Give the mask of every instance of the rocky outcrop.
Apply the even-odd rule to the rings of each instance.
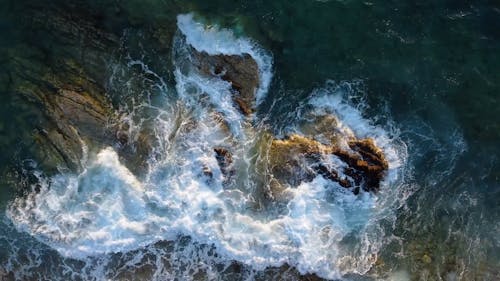
[[[349,147],[356,153],[344,152],[341,150],[334,154],[349,165],[349,168],[345,170],[345,173],[353,178],[356,185],[364,184],[363,188],[368,191],[378,191],[380,187],[380,183],[389,167],[384,155],[382,151],[377,147],[372,139],[368,138],[368,139],[357,140],[357,139],[349,141]]]
[[[306,114],[300,119],[302,119],[298,126],[303,136],[313,139],[325,144],[335,144],[339,145],[346,137],[346,132],[342,132],[337,128],[341,122],[335,116],[331,114],[327,114],[319,116],[312,114]]]
[[[283,191],[289,186],[297,186],[302,182],[312,181],[316,176],[320,175],[329,180],[351,190],[356,194],[362,189],[366,191],[375,192],[379,190],[381,182],[388,168],[388,164],[382,152],[374,143],[372,139],[358,139],[351,133],[340,130],[337,118],[331,114],[317,116],[304,116],[303,123],[298,125],[303,135],[294,134],[282,139],[273,138],[269,151],[270,170],[269,181],[274,198],[280,197],[276,194]],[[206,76],[218,78],[231,83],[233,101],[243,114],[247,116],[255,112],[255,93],[259,83],[259,76],[258,65],[250,55],[210,55],[205,52],[200,52],[189,46],[190,63]],[[229,178],[235,172],[231,169],[232,163],[232,156],[227,148],[214,148],[216,160],[225,179]],[[225,125],[224,116],[217,113],[215,119],[220,124]],[[230,130],[224,131],[230,135]]]
[[[353,139],[348,142],[348,148],[343,148],[337,145],[326,145],[309,138],[295,134],[283,139],[273,139],[269,153],[271,164],[271,172],[274,178],[280,182],[288,185],[295,186],[304,181],[310,181],[318,175],[322,175],[326,179],[336,182],[343,187],[352,189],[355,194],[359,193],[360,187],[367,191],[371,191],[375,192],[379,190],[380,184],[388,168],[388,163],[380,149],[374,143],[372,139],[362,139],[364,140]],[[328,157],[336,157],[341,163],[333,161]]]
[[[233,160],[231,152],[226,148],[220,147],[216,147],[215,149],[214,147],[215,156],[219,167],[226,181],[230,179],[234,174],[234,169],[233,171],[232,166]]]
[[[107,64],[113,51],[120,47],[119,35],[114,34],[97,25],[91,16],[85,13],[69,14],[55,6],[34,11],[29,19],[25,19],[25,24],[37,26],[37,32],[43,34],[45,41],[32,45],[23,44],[9,51],[9,77],[11,81],[8,89],[23,99],[22,104],[29,104],[40,117],[33,125],[31,137],[34,145],[30,145],[32,156],[45,172],[51,173],[61,169],[80,171],[87,152],[91,153],[107,146],[114,146],[131,170],[138,173],[144,171],[151,147],[150,139],[142,132],[133,138],[126,133],[121,122],[117,108],[107,96],[105,87],[107,76]],[[51,46],[43,46],[46,41],[51,42]]]
[[[192,48],[191,47],[191,52],[193,55],[193,62],[198,69],[203,73],[210,76],[219,77],[223,80],[231,83],[232,89],[232,97],[235,103],[244,115],[249,115],[255,111],[255,94],[259,84],[259,71],[257,63],[249,54],[237,55],[210,55],[205,52],[199,52]]]
[[[33,62],[18,60],[15,65],[24,70],[22,77],[14,76],[15,81],[13,89],[30,102],[42,110],[44,118],[40,120],[34,133],[34,138],[37,144],[42,147],[43,156],[39,157],[49,168],[64,167],[74,170],[81,169],[81,161],[86,153],[85,149],[87,145],[111,143],[113,136],[112,129],[107,126],[114,114],[112,107],[105,98],[104,89],[94,81],[83,75],[80,68],[76,67],[73,61],[62,61],[56,70],[49,68],[43,70],[43,74],[39,73],[33,69]]]

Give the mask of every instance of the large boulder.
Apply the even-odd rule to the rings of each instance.
[[[232,89],[232,97],[235,103],[244,115],[249,115],[255,111],[256,91],[259,85],[259,69],[257,63],[249,54],[237,55],[210,55],[205,52],[200,52],[191,47],[191,52],[193,55],[193,63],[202,73],[209,76],[218,77],[225,81],[231,83]]]
[[[315,176],[320,175],[327,179],[337,183],[343,187],[352,189],[355,194],[359,193],[361,187],[364,191],[371,191],[375,192],[379,190],[381,182],[388,168],[388,163],[380,149],[374,143],[372,139],[352,139],[348,141],[348,147],[342,147],[338,145],[326,145],[312,139],[297,134],[293,134],[283,139],[273,139],[269,154],[271,170],[272,176],[281,183],[295,186],[303,182],[311,181]]]

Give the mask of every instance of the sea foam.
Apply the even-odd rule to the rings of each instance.
[[[177,17],[178,29],[185,35],[187,43],[200,52],[205,52],[211,55],[225,54],[226,55],[238,55],[249,54],[256,62],[259,68],[259,87],[256,94],[258,104],[264,99],[272,79],[272,56],[255,42],[248,38],[235,36],[231,30],[218,28],[217,26],[208,26],[194,20],[193,14],[182,14]]]
[[[304,182],[287,190],[291,196],[279,216],[268,216],[265,209],[256,208],[259,189],[255,187],[254,177],[257,172],[252,158],[261,133],[244,120],[230,100],[230,85],[224,81],[204,77],[194,70],[184,70],[186,44],[210,54],[249,54],[257,61],[261,80],[257,96],[261,100],[265,97],[272,75],[272,57],[249,38],[237,38],[230,30],[206,26],[195,21],[192,14],[178,15],[178,27],[180,31],[174,41],[174,69],[179,106],[164,109],[155,126],[155,135],[158,140],[148,174],[142,179],[136,178],[119,160],[117,153],[111,148],[106,148],[87,161],[86,169],[80,174],[63,173],[47,179],[40,178],[40,192],[34,190],[28,196],[16,199],[9,207],[7,214],[17,228],[27,232],[65,256],[84,260],[113,253],[138,250],[159,241],[175,240],[180,236],[188,236],[198,244],[211,245],[217,250],[218,259],[241,262],[255,270],[286,264],[296,267],[301,273],[315,273],[324,278],[337,278],[346,273],[366,273],[373,264],[385,234],[378,227],[378,220],[386,216],[392,206],[387,206],[381,198],[365,192],[357,196],[320,176],[309,182]],[[308,103],[318,115],[327,112],[337,115],[341,121],[341,128],[347,134],[373,138],[388,153],[391,173],[399,168],[403,159],[386,132],[363,118],[361,112],[343,100],[339,88],[324,87],[314,91]],[[229,146],[233,151],[233,160],[238,172],[233,183],[227,183],[217,163],[214,150],[215,146]],[[231,133],[227,133],[221,124],[209,117],[216,112],[223,113]],[[389,178],[385,183],[387,190],[380,197],[390,197],[397,193],[390,186],[396,178]],[[355,238],[354,245],[349,246],[347,236]],[[203,173],[204,168],[212,172],[210,177]],[[189,263],[190,257],[186,257],[184,262]]]

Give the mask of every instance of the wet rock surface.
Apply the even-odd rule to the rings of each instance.
[[[360,188],[366,191],[378,192],[380,184],[388,168],[388,164],[383,154],[380,150],[374,143],[372,139],[366,139],[360,140],[354,139],[349,142],[349,147],[345,148],[334,145],[325,145],[315,140],[295,134],[282,139],[273,139],[270,150],[271,171],[274,177],[280,182],[293,186],[297,185],[304,181],[310,181],[318,175],[322,175],[326,179],[336,182],[343,187],[352,189],[355,194],[359,193]],[[332,156],[337,159],[331,159]]]
[[[136,175],[145,169],[154,142],[150,132],[140,131],[132,138],[129,125],[120,123],[119,112],[106,95],[105,82],[91,73],[103,71],[103,56],[118,44],[117,36],[106,32],[84,19],[70,17],[56,12],[49,21],[43,13],[35,17],[32,21],[56,32],[56,36],[64,39],[63,43],[73,47],[66,48],[63,52],[50,55],[56,62],[35,61],[17,57],[13,62],[14,67],[9,79],[13,81],[11,87],[28,102],[36,105],[43,113],[43,118],[37,126],[33,137],[42,156],[38,156],[45,168],[63,167],[73,171],[81,171],[87,148],[97,150],[106,146],[115,146],[123,159],[123,163]],[[336,142],[340,133],[333,129],[334,117],[315,124],[306,136],[295,134],[282,139],[273,138],[269,150],[273,190],[284,190],[285,186],[296,186],[319,175],[357,193],[362,188],[367,191],[377,192],[388,166],[383,154],[370,139],[351,139],[345,148]],[[259,71],[256,61],[249,55],[211,55],[193,50],[195,66],[205,75],[219,78],[231,84],[233,101],[245,117],[256,111],[255,92],[259,85]],[[213,147],[214,157],[226,182],[236,175],[233,152],[230,146],[226,147]],[[214,118],[226,134],[231,134],[224,115],[216,113]],[[316,275],[301,275],[293,270],[293,275],[304,280],[318,280]],[[205,166],[201,169],[205,176],[212,180],[215,173]],[[278,270],[277,275],[293,269],[287,268]],[[77,62],[67,57],[81,57]],[[315,138],[327,140],[330,144],[319,141]],[[338,159],[332,163],[331,157]]]
[[[231,169],[233,161],[231,152],[227,149],[222,147],[215,147],[214,150],[216,159],[219,166],[223,175],[227,178],[231,177],[234,173],[235,172]]]
[[[22,77],[17,77],[13,88],[26,99],[42,110],[44,119],[39,121],[34,137],[38,144],[44,148],[45,157],[42,157],[48,166],[58,166],[62,165],[74,171],[82,169],[81,160],[85,157],[85,145],[110,143],[112,139],[112,129],[106,125],[114,115],[112,107],[105,97],[103,88],[95,82],[81,73],[81,69],[77,67],[70,61],[62,61],[58,69],[44,69],[44,75],[40,77],[36,72],[24,72]],[[18,61],[16,67],[31,67],[23,61]],[[59,163],[58,159],[62,159],[63,163]]]
[[[227,82],[231,83],[232,88],[233,100],[243,114],[248,115],[252,114],[255,110],[255,94],[259,84],[259,72],[257,63],[249,54],[237,55],[210,55],[205,52],[199,52],[192,48],[191,52],[194,57],[193,62],[200,71],[206,75],[211,76],[218,77]]]
[[[274,199],[280,197],[277,193],[285,190],[287,186],[296,187],[302,182],[309,182],[319,175],[348,189],[357,195],[361,189],[370,192],[377,192],[388,168],[388,164],[381,150],[377,147],[372,139],[357,139],[352,133],[339,130],[338,126],[339,122],[335,116],[331,114],[320,116],[306,116],[300,127],[303,134],[293,134],[281,139],[273,138],[269,149],[270,183]],[[247,116],[255,111],[255,92],[259,84],[259,76],[258,65],[250,55],[210,55],[205,52],[200,52],[189,46],[189,53],[192,57],[191,62],[201,73],[207,76],[220,79],[231,83],[233,101],[243,115]],[[232,155],[227,148],[215,147],[214,151],[220,170],[226,179],[235,173],[230,169],[232,162]],[[224,116],[220,114],[215,114],[220,124],[225,124]],[[227,129],[225,133],[231,136],[231,132]]]
[[[87,154],[91,154],[106,146],[115,146],[131,170],[138,173],[144,170],[150,147],[149,138],[142,136],[132,139],[124,131],[120,119],[118,107],[107,97],[106,82],[108,75],[107,64],[114,50],[119,48],[120,36],[99,25],[90,11],[83,9],[78,13],[70,13],[61,7],[55,6],[37,9],[33,7],[32,17],[21,19],[22,23],[27,26],[37,26],[38,33],[44,34],[48,42],[53,42],[53,46],[21,44],[15,48],[9,50],[7,60],[9,67],[6,71],[10,81],[8,90],[21,99],[21,102],[30,106],[29,110],[36,113],[39,117],[33,124],[32,136],[25,138],[33,141],[32,147],[33,159],[49,174],[61,169],[77,172],[82,170]],[[36,40],[38,34],[34,34],[28,40]],[[66,9],[78,9],[76,6]]]

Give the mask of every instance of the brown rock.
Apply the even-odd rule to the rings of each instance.
[[[239,55],[210,55],[205,52],[199,52],[192,48],[191,48],[194,55],[193,63],[203,74],[215,77],[219,77],[223,80],[231,83],[233,92],[233,100],[243,114],[249,115],[255,111],[255,94],[259,84],[259,72],[257,63],[249,54]]]
[[[22,75],[15,82],[14,89],[23,97],[43,112],[43,117],[34,133],[33,139],[38,147],[35,157],[46,170],[55,171],[59,168],[67,168],[73,171],[81,170],[86,151],[95,152],[104,147],[120,144],[119,155],[125,159],[124,163],[137,175],[146,170],[147,161],[152,143],[151,138],[147,132],[141,131],[135,139],[131,140],[128,134],[128,124],[120,124],[118,113],[106,97],[104,88],[88,76],[84,70],[73,60],[63,60],[57,67],[47,68],[39,72],[32,71],[30,62],[19,59],[16,66],[23,69]]]
[[[234,173],[234,172],[231,168],[233,161],[231,152],[227,149],[222,147],[217,147],[213,149],[216,155],[217,156],[215,156],[222,173],[226,179],[229,179]]]
[[[230,131],[230,127],[228,122],[225,118],[223,114],[219,112],[214,112],[212,113],[211,114],[213,119],[217,125],[225,134],[230,135],[231,135]]]
[[[9,67],[10,89],[23,99],[22,102],[33,105],[39,113],[40,117],[34,125],[32,139],[35,146],[31,148],[34,158],[45,171],[55,172],[60,168],[67,168],[73,171],[80,170],[86,149],[112,143],[113,137],[112,129],[107,127],[108,121],[114,114],[111,104],[106,100],[103,84],[99,83],[104,77],[106,65],[102,63],[104,57],[109,57],[109,51],[119,45],[119,37],[102,29],[83,13],[69,13],[55,6],[47,7],[41,9],[33,9],[21,22],[27,27],[37,26],[37,31],[53,43],[50,48],[34,45],[20,44],[9,51]]]
[[[104,89],[84,74],[83,70],[75,66],[74,62],[70,60],[63,61],[55,68],[44,68],[38,69],[31,63],[22,59],[16,59],[13,70],[16,74],[13,89],[29,102],[34,104],[43,112],[41,120],[38,124],[33,136],[35,143],[45,150],[39,149],[39,159],[43,164],[47,164],[46,168],[52,170],[58,167],[65,167],[75,171],[81,169],[81,161],[84,157],[84,143],[89,146],[93,144],[110,143],[113,138],[107,125],[109,120],[114,114],[112,107],[104,97]]]
[[[317,174],[321,175],[326,179],[336,182],[346,188],[354,187],[353,192],[357,193],[360,187],[367,191],[378,191],[380,184],[388,168],[388,164],[379,148],[375,146],[373,140],[369,139],[358,140],[354,139],[349,142],[350,149],[345,149],[335,145],[324,145],[317,141],[295,134],[281,140],[276,139],[272,141],[270,152],[270,157],[272,164],[271,171],[274,177],[280,181],[285,182],[291,185],[296,185],[303,181],[311,181]],[[337,171],[332,167],[328,166],[323,158],[329,155],[334,155],[347,164],[347,168]],[[346,175],[351,179],[339,177],[340,172]]]
[[[311,138],[320,142],[324,144],[334,144],[338,143],[340,139],[344,139],[345,137],[344,133],[338,130],[339,122],[336,116],[331,114],[327,114],[319,116],[312,114],[306,114],[302,119],[299,125],[300,130],[306,137]]]
[[[106,133],[105,132],[107,122],[112,112],[110,105],[106,101],[98,99],[92,96],[88,92],[82,91],[76,91],[68,89],[59,89],[57,95],[53,95],[47,100],[51,103],[53,112],[49,112],[50,115],[60,117],[56,122],[63,122],[67,121],[79,129],[79,131],[85,135],[92,136],[92,138],[101,140],[105,138]]]

